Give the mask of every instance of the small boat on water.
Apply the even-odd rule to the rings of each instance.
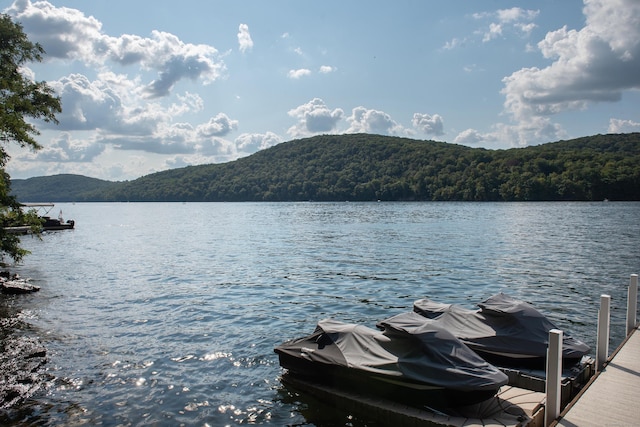
[[[409,312],[398,315],[379,323],[379,330],[356,324],[350,324],[331,319],[320,320],[312,334],[283,343],[273,350],[278,354],[280,365],[288,370],[288,374],[342,389],[347,389],[420,406],[454,407],[472,404],[492,398],[508,381],[508,377],[495,367],[484,360],[449,332],[415,313]]]
[[[43,226],[43,231],[52,231],[73,229],[75,225],[75,220],[70,220],[64,221],[60,215],[58,218],[53,218],[44,216],[46,217],[41,217],[44,221]]]
[[[58,217],[54,218],[49,215],[50,211],[56,206],[52,203],[23,203],[22,206],[32,209],[38,210],[41,219],[43,223],[42,227],[43,231],[52,231],[73,229],[75,225],[75,220],[64,220],[62,216],[62,211],[60,211]]]
[[[478,304],[478,310],[467,309],[459,305],[439,303],[426,298],[414,301],[413,310],[430,323],[434,323],[450,332],[489,362],[502,366],[544,368],[546,359],[549,331],[557,327],[530,304],[501,293],[499,293]],[[569,366],[577,363],[589,353],[591,347],[563,332],[563,366]]]
[[[27,225],[9,226],[4,228],[4,232],[11,234],[27,234],[38,231],[52,231],[73,229],[75,226],[75,220],[64,220],[62,216],[62,212],[61,210],[57,218],[50,217],[49,213],[55,205],[52,203],[21,203],[22,208],[35,210],[40,218],[42,224],[40,230],[33,230],[31,226]]]

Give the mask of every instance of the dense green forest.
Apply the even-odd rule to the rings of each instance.
[[[232,162],[174,169],[149,175],[128,182],[110,182],[72,175],[62,175],[12,181],[13,193],[22,201],[270,201],[511,201],[602,200],[640,200],[640,133],[599,135],[527,147],[504,150],[491,150],[438,142],[367,134],[325,135],[286,142]]]
[[[117,184],[112,182],[76,175],[65,174],[50,176],[36,177],[25,180],[12,180],[11,186],[13,194],[18,196],[18,200],[25,202],[59,202],[74,201],[78,200],[78,195],[90,192],[98,192],[109,187]]]

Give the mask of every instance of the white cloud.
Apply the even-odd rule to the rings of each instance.
[[[466,42],[466,39],[454,38],[451,40],[446,42],[442,49],[447,50],[452,50],[462,45]]]
[[[11,163],[12,177],[16,173],[22,176],[45,176],[68,173],[95,177],[99,176],[103,179],[122,180],[124,175],[132,177],[138,177],[141,170],[147,170],[148,166],[141,160],[148,161],[149,155],[143,157],[132,155],[127,156],[125,165],[118,161],[114,163],[105,161],[112,151],[108,145],[96,146],[93,142],[83,139],[76,139],[62,133],[56,139],[51,141],[51,147],[45,147],[36,153],[24,154],[14,157]],[[102,150],[98,155],[98,150]]]
[[[346,119],[351,124],[346,133],[367,133],[393,135],[406,134],[407,132],[404,128],[392,119],[390,115],[382,111],[374,110],[360,106],[352,109],[352,115]]]
[[[492,16],[491,13],[487,12],[481,12],[477,13],[475,13],[471,16],[475,19],[478,20],[484,19],[488,17]]]
[[[112,127],[120,120],[119,115],[123,107],[121,98],[117,91],[110,87],[107,83],[100,81],[90,81],[86,76],[79,74],[72,74],[57,81],[50,82],[50,85],[61,99],[63,108],[61,113],[57,117],[60,123],[59,128],[66,130],[94,130],[98,128]]]
[[[44,146],[40,151],[27,154],[21,159],[27,161],[52,162],[75,162],[82,163],[91,162],[105,150],[105,145],[92,141],[73,139],[70,133],[64,131],[49,145]]]
[[[437,114],[432,115],[419,113],[414,113],[412,121],[413,126],[420,131],[428,135],[444,135],[444,127],[443,120],[441,116]]]
[[[497,11],[497,15],[500,22],[509,23],[513,22],[518,23],[525,21],[531,21],[535,19],[539,14],[539,10],[526,10],[518,7],[514,7],[509,9],[502,9]]]
[[[517,23],[513,26],[518,29],[523,33],[528,34],[530,34],[537,26],[537,25],[533,23]]]
[[[484,141],[485,137],[481,133],[474,129],[468,129],[458,134],[454,140],[454,143],[458,144],[467,145],[475,145],[480,143]]]
[[[331,66],[323,65],[322,65],[319,70],[320,73],[325,74],[327,74],[336,71],[336,68]]]
[[[59,122],[58,129],[73,131],[86,131],[94,133],[87,140],[101,147],[111,146],[118,150],[137,150],[143,152],[170,155],[179,154],[190,155],[203,151],[210,152],[214,150],[221,151],[218,145],[203,140],[224,136],[237,129],[238,121],[230,118],[225,113],[219,113],[204,123],[194,126],[189,123],[175,121],[180,115],[203,110],[203,101],[198,95],[189,93],[177,96],[177,102],[166,105],[146,100],[135,89],[139,82],[129,80],[124,76],[111,73],[102,73],[97,80],[91,81],[85,76],[78,74],[73,74],[50,83],[62,100],[63,110],[58,116]],[[65,150],[61,143],[54,139],[49,148],[46,143],[41,159],[52,158],[56,152],[58,161],[78,162],[78,156],[64,155]]]
[[[568,134],[558,123],[554,123],[549,117],[541,116],[528,118],[529,120],[512,124],[499,123],[492,126],[494,131],[489,133],[483,134],[483,142],[494,141],[509,142],[511,146],[526,146],[532,143],[543,143],[567,138]]]
[[[488,30],[478,31],[483,36],[481,40],[485,43],[502,36],[504,32],[515,30],[516,33],[522,33],[528,36],[535,27],[536,29],[536,24],[532,22],[539,16],[539,10],[528,10],[517,7],[508,9],[502,9],[498,10],[494,13],[482,13],[474,14],[474,18],[479,19],[483,19],[490,18],[497,19],[497,22],[490,22]]]
[[[502,26],[499,24],[495,23],[491,23],[489,27],[489,31],[485,32],[482,42],[487,42],[492,40],[502,35]]]
[[[32,2],[28,0],[14,2],[5,12],[21,23],[26,33],[34,40],[38,40],[48,54],[45,59],[54,58],[75,60],[88,65],[103,66],[109,61],[125,66],[135,65],[157,71],[157,78],[146,85],[146,93],[150,98],[167,96],[178,81],[184,79],[201,80],[205,85],[219,79],[225,70],[225,64],[219,57],[218,52],[214,47],[207,45],[197,45],[184,43],[176,36],[165,32],[153,31],[150,38],[126,34],[119,37],[112,37],[102,33],[102,23],[93,17],[88,17],[78,10],[64,7],[57,7],[46,1]]]
[[[251,153],[271,147],[282,142],[282,140],[279,136],[272,132],[267,132],[263,134],[257,133],[251,134],[247,133],[240,135],[235,141],[238,150],[247,153]]]
[[[303,68],[302,69],[290,70],[288,73],[288,77],[291,79],[299,79],[303,77],[307,76],[311,74],[311,70]]]
[[[194,112],[202,111],[204,108],[204,102],[202,98],[197,94],[186,92],[185,94],[176,96],[180,103],[176,104],[177,103],[172,104],[169,110],[170,115],[173,117],[178,116],[189,113]]]
[[[200,156],[200,160],[193,156],[190,157],[189,164],[200,164],[208,162],[226,160],[224,161],[235,159],[237,156],[234,143],[225,139],[219,138],[210,138],[203,141],[199,141],[195,146],[195,152]]]
[[[112,135],[121,135],[150,136],[151,138],[159,132],[161,124],[171,123],[178,116],[191,112],[200,111],[203,107],[203,100],[197,95],[188,93],[177,97],[178,102],[166,106],[143,99],[139,90],[139,82],[113,73],[102,73],[93,81],[80,74],[72,74],[55,81],[49,82],[51,86],[61,98],[63,109],[57,117],[59,121],[58,129],[72,131],[84,130],[99,132],[105,139]],[[53,124],[44,124],[43,126],[53,128]]]
[[[640,59],[639,48],[640,40],[638,36],[640,32],[640,3],[636,0],[584,0],[585,4],[584,12],[587,19],[587,26],[581,31],[591,32],[592,37],[600,38],[606,42],[617,57],[623,60],[632,61],[637,65]],[[640,73],[636,73],[636,77],[640,79]]]
[[[298,122],[288,130],[288,134],[295,138],[298,137],[321,133],[328,133],[335,130],[338,123],[343,117],[343,110],[338,108],[332,110],[328,108],[322,99],[315,98],[310,101],[293,109],[288,112],[289,116],[296,118]]]
[[[250,34],[248,24],[239,24],[239,31],[237,36],[238,38],[239,48],[242,53],[244,53],[249,50],[253,49],[253,41]]]
[[[104,48],[93,53],[94,48],[103,38],[101,22],[93,17],[86,17],[80,10],[63,7],[58,8],[46,1],[42,1],[34,3],[28,0],[15,1],[5,12],[22,24],[24,29],[32,39],[37,40],[45,49],[48,57],[68,59],[79,59],[90,63],[94,62],[93,57],[100,57],[104,52]]]
[[[609,124],[608,133],[619,133],[640,132],[640,122],[636,122],[632,120],[626,120],[611,118]]]
[[[150,153],[167,155],[178,154],[190,154],[195,152],[195,143],[186,140],[186,137],[192,133],[187,130],[178,128],[171,128],[161,137],[143,137],[110,135],[103,138],[101,142],[111,145],[116,149],[123,150],[142,151],[146,153]]]
[[[154,30],[148,38],[126,34],[119,37],[112,37],[102,32],[102,24],[95,18],[86,16],[76,9],[57,7],[46,1],[20,0],[4,11],[21,23],[29,37],[41,43],[47,52],[46,61],[61,59],[68,65],[79,62],[97,71],[93,79],[77,72],[48,82],[61,98],[62,112],[57,115],[60,124],[42,123],[42,128],[61,130],[65,132],[41,141],[44,149],[34,154],[18,154],[12,158],[17,161],[42,162],[49,171],[55,170],[47,166],[58,161],[57,171],[64,163],[71,170],[96,158],[98,163],[107,158],[113,162],[119,150],[139,151],[152,158],[163,156],[178,156],[196,161],[213,160],[219,155],[226,159],[235,155],[235,144],[217,138],[237,129],[238,122],[221,113],[198,125],[178,121],[180,116],[204,110],[204,101],[199,95],[187,92],[168,98],[176,84],[183,79],[196,79],[205,85],[219,78],[224,70],[224,63],[219,59],[217,50],[211,46],[184,43],[177,36]],[[103,168],[102,173],[133,172],[138,176],[150,171],[132,169],[131,165],[116,165],[111,172]],[[131,68],[133,77],[108,71],[115,65]],[[157,72],[156,78],[145,82],[142,77],[146,71]],[[241,26],[240,31],[248,34],[248,28]]]
[[[193,160],[190,158],[183,156],[175,156],[165,160],[164,164],[168,170],[169,169],[186,167],[192,165],[193,165]]]
[[[222,113],[218,113],[215,117],[212,117],[206,124],[198,125],[197,130],[198,135],[203,137],[220,136],[225,136],[233,130],[237,129],[238,124],[238,120],[231,120],[226,114]]]
[[[521,143],[552,131],[559,132],[559,127],[542,118],[568,110],[587,108],[591,103],[620,101],[624,90],[640,89],[640,19],[640,2],[633,0],[585,0],[586,26],[580,30],[569,30],[565,27],[548,33],[538,46],[544,57],[555,61],[545,68],[522,68],[503,79],[506,111],[516,123]]]
[[[533,22],[539,15],[539,10],[529,10],[515,7],[508,9],[502,9],[492,12],[487,12],[475,13],[471,16],[476,20],[486,22],[488,22],[488,28],[484,26],[472,33],[476,36],[480,36],[483,43],[487,43],[500,37],[508,38],[506,36],[514,34],[528,36],[538,26]],[[471,37],[466,37],[460,38],[456,37],[445,43],[442,50],[452,50],[474,41]]]
[[[468,73],[479,72],[483,72],[486,70],[485,69],[480,67],[476,64],[468,64],[470,65],[465,65],[463,68],[464,71]]]
[[[176,37],[168,33],[153,31],[148,54],[140,64],[158,70],[158,78],[150,83],[145,90],[150,97],[167,96],[178,81],[184,79],[201,80],[204,85],[219,79],[224,71],[225,67],[223,62],[217,58],[217,50],[211,46],[205,45],[199,45],[185,44]]]

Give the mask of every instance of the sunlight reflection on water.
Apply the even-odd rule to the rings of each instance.
[[[46,339],[54,385],[34,401],[32,418],[44,423],[106,424],[179,423],[211,425],[269,423],[276,425],[313,423],[314,405],[304,402],[279,381],[281,370],[272,348],[285,340],[310,333],[319,319],[326,317],[372,325],[378,320],[411,308],[414,299],[426,297],[470,307],[500,290],[534,304],[561,327],[594,346],[595,320],[601,292],[613,295],[612,348],[622,339],[627,278],[639,268],[640,203],[263,203],[213,204],[77,204],[60,206],[77,223],[76,230],[45,235],[42,241],[26,239],[25,244],[33,253],[21,268],[21,275],[33,278],[43,291],[24,302],[31,321]],[[344,421],[346,414],[335,413],[335,419]]]

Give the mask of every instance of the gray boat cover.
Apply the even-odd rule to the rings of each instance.
[[[399,381],[407,380],[432,386],[464,391],[496,390],[508,381],[507,376],[481,358],[450,333],[434,324],[426,322],[416,313],[408,312],[388,319],[380,323],[381,330],[372,329],[362,325],[349,324],[331,319],[321,320],[312,335],[284,343],[276,348],[276,352],[295,357],[301,357],[308,361],[328,365],[334,365],[393,378]]]
[[[437,325],[449,331],[473,349],[510,358],[546,358],[549,331],[557,327],[530,304],[501,293],[499,293],[478,304],[479,310],[470,310],[454,304],[443,304],[427,299],[422,299],[414,302],[414,311],[424,317],[435,321]],[[589,353],[591,347],[563,332],[563,358],[578,359]]]

